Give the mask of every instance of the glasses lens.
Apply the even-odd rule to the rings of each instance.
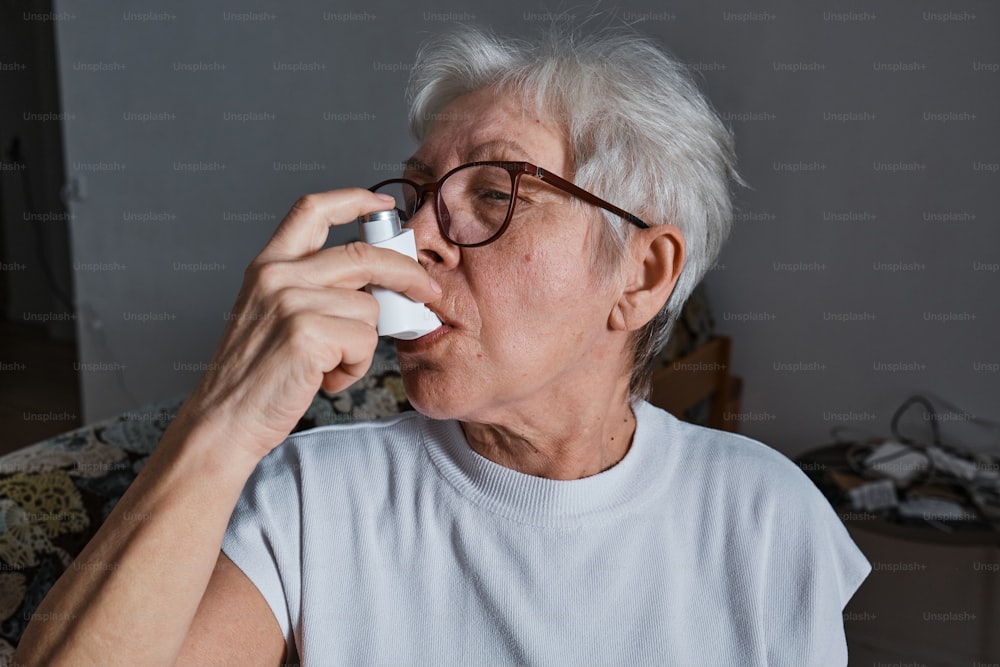
[[[474,244],[489,240],[498,233],[507,218],[512,206],[512,177],[509,171],[501,167],[478,165],[460,169],[449,176],[440,186],[438,210],[445,236],[453,242],[461,244]]]
[[[388,194],[394,197],[396,201],[396,208],[402,222],[408,221],[413,215],[418,202],[416,190],[411,184],[395,182],[384,185],[373,191],[380,194]]]

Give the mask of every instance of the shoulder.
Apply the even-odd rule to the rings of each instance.
[[[853,545],[842,522],[822,492],[796,464],[776,449],[749,437],[686,423],[656,408],[644,412],[644,416],[650,416],[664,436],[663,449],[669,453],[665,469],[671,471],[667,480],[671,488],[666,492],[671,503],[679,504],[701,519],[702,523],[724,528],[729,542],[742,544],[762,557],[787,548],[801,549],[807,543],[818,549],[832,542],[842,543],[848,551]]]
[[[645,413],[668,440],[664,445],[672,451],[673,480],[677,483],[676,495],[683,495],[681,503],[701,519],[702,524],[724,529],[718,532],[725,537],[724,549],[739,551],[757,558],[768,585],[807,588],[815,599],[827,597],[840,610],[870,571],[870,565],[853,541],[825,496],[801,469],[785,455],[763,443],[745,436],[686,423],[651,405]]]
[[[259,463],[244,490],[244,495],[258,495],[291,504],[300,509],[318,502],[356,502],[362,498],[373,499],[381,490],[388,493],[402,480],[420,479],[429,462],[424,443],[431,430],[426,427],[429,418],[412,411],[377,420],[323,426],[292,434]]]
[[[414,410],[376,420],[327,425],[293,433],[260,462],[258,468],[270,472],[312,469],[313,465],[321,466],[334,465],[354,459],[366,459],[390,457],[420,444],[424,436],[423,423],[428,419]]]
[[[657,407],[645,403],[640,406],[641,415],[651,427],[649,433],[667,451],[682,478],[727,489],[731,493],[757,495],[768,497],[805,497],[826,502],[819,490],[799,467],[785,455],[767,444],[746,436],[688,423]]]

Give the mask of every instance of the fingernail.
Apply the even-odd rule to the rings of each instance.
[[[377,193],[377,197],[386,202],[394,202],[395,198],[391,195],[384,193]]]

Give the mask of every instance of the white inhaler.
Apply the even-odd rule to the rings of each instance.
[[[414,301],[403,295],[384,288],[369,285],[365,288],[379,303],[379,314],[377,326],[378,335],[407,340],[416,339],[440,327],[441,323],[437,316],[421,303]],[[390,210],[373,212],[358,218],[361,240],[374,246],[394,250],[417,260],[415,239],[412,229],[401,229],[399,218],[395,208]]]

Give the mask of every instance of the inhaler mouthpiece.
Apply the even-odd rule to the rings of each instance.
[[[438,328],[442,324],[436,315],[422,304],[414,301],[403,295],[377,286],[369,286],[364,289],[374,296],[379,304],[379,314],[377,328],[379,336],[389,336],[400,339],[407,340],[418,338]],[[395,209],[370,213],[358,218],[361,240],[374,246],[394,250],[417,260],[415,240],[412,229],[402,229]]]

